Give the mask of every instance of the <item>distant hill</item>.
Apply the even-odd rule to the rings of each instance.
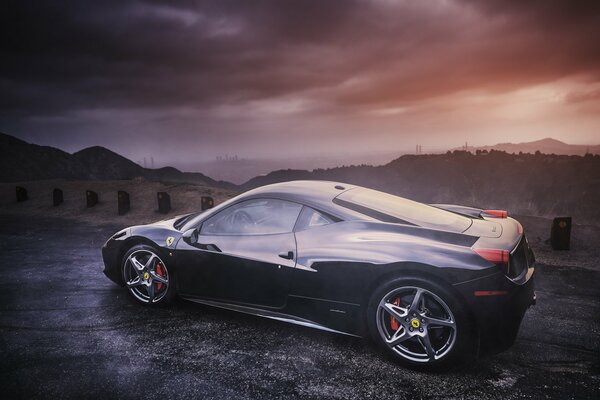
[[[585,155],[586,153],[595,154],[600,154],[600,145],[577,145],[567,144],[558,140],[550,138],[546,138],[544,139],[530,142],[514,143],[500,143],[495,145],[475,147],[470,146],[466,147],[468,151],[476,152],[477,150],[484,151],[484,150],[488,151],[493,150],[504,151],[508,153],[529,153],[533,154],[537,151],[545,154],[568,155]]]
[[[514,155],[493,150],[489,153],[477,155],[459,150],[449,154],[423,155],[405,155],[383,166],[352,166],[310,171],[298,170],[279,170],[266,175],[254,178],[242,185],[244,190],[271,183],[300,179],[340,181],[364,186],[388,192],[426,203],[450,203],[479,207],[505,209],[514,214],[545,216],[569,215],[581,220],[590,219],[600,223],[600,156],[566,156],[535,154]]]
[[[235,185],[221,181],[216,181],[200,173],[193,173],[183,172],[171,167],[155,169],[144,168],[124,157],[103,147],[97,146],[87,148],[73,154],[51,147],[31,144],[6,134],[0,133],[0,182],[11,182],[52,179],[103,180],[121,180],[141,177],[154,181],[185,182],[229,189],[235,189]]]

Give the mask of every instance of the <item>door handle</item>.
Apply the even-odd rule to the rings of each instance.
[[[288,251],[286,252],[282,252],[278,254],[278,256],[284,259],[293,260],[294,258],[294,252],[292,251]]]

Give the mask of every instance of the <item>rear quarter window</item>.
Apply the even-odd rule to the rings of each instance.
[[[335,222],[333,218],[326,215],[307,206],[304,206],[301,212],[295,227],[294,230],[296,231],[300,231],[330,224]]]

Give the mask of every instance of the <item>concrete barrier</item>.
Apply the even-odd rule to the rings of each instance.
[[[214,207],[214,200],[212,197],[208,196],[202,196],[201,199],[201,210],[203,211]]]
[[[58,206],[64,202],[63,190],[62,192],[62,190],[58,188],[54,188],[53,191],[53,206]]]
[[[86,206],[89,208],[94,207],[98,202],[98,194],[95,192],[90,190],[86,190]]]
[[[129,194],[125,191],[118,191],[118,215],[123,215],[130,211],[130,198]]]
[[[18,186],[16,186],[16,201],[19,202],[23,202],[27,200],[28,200],[28,195],[27,191],[24,187]]]
[[[570,240],[572,221],[571,217],[558,217],[553,219],[551,230],[551,245],[554,250],[570,250]]]
[[[157,192],[158,210],[159,213],[166,214],[170,212],[171,210],[171,203],[169,194],[165,192]]]

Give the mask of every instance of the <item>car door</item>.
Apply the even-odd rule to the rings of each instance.
[[[296,244],[293,228],[302,208],[300,204],[277,199],[261,199],[248,200],[237,203],[221,211],[202,222],[194,237],[179,241],[176,251],[178,270],[178,289],[181,294],[231,302],[279,308],[285,305],[293,269],[296,262]]]

